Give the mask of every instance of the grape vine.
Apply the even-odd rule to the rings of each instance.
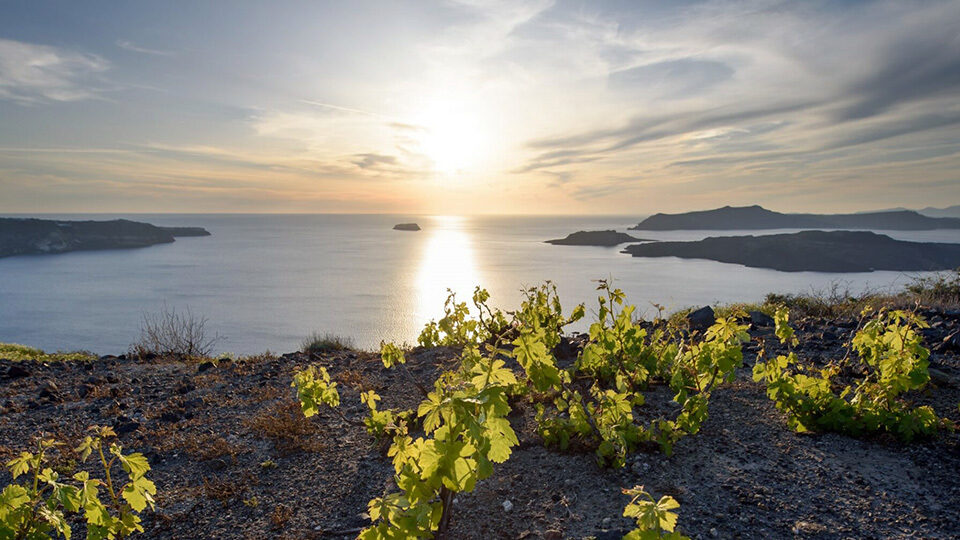
[[[87,540],[125,538],[137,532],[144,532],[139,514],[148,507],[154,509],[155,484],[145,476],[151,470],[147,459],[140,453],[124,454],[118,442],[106,442],[117,437],[110,427],[90,427],[91,433],[76,450],[84,462],[93,453],[98,457],[103,471],[103,479],[92,477],[88,471],[77,472],[69,479],[63,479],[51,468],[45,466],[49,458],[49,451],[63,444],[49,438],[39,438],[35,452],[24,451],[6,464],[15,480],[0,493],[0,538],[24,539],[49,538],[51,534],[62,535],[69,540],[73,534],[67,518],[68,513],[82,513],[87,523]],[[117,462],[126,474],[128,480],[122,484],[116,481],[114,469]],[[101,500],[100,491],[106,489],[107,500]],[[17,482],[21,477],[27,481]]]
[[[787,416],[789,426],[796,431],[823,430],[858,435],[876,432],[887,432],[907,442],[919,436],[930,436],[949,426],[947,421],[938,417],[930,406],[912,407],[902,397],[903,393],[923,389],[929,380],[928,363],[929,351],[923,347],[918,330],[928,326],[921,317],[911,312],[882,309],[875,313],[868,308],[862,314],[863,322],[849,345],[856,358],[849,354],[841,359],[835,359],[822,368],[816,369],[801,363],[792,348],[799,344],[789,323],[789,313],[784,307],[775,312],[776,334],[780,341],[791,349],[788,354],[756,362],[753,375],[755,381],[766,383],[768,395]],[[842,383],[844,377],[851,381],[847,384]]]

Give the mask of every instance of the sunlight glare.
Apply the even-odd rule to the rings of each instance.
[[[471,172],[482,166],[488,151],[489,133],[476,110],[462,106],[457,107],[449,106],[437,106],[424,115],[419,122],[425,128],[420,140],[421,151],[431,160],[435,172],[441,175],[451,175],[460,173]]]
[[[448,288],[457,293],[458,301],[469,301],[475,288],[481,281],[474,258],[474,254],[470,238],[463,228],[464,218],[456,216],[435,216],[429,229],[432,233],[424,248],[417,279],[417,316],[419,324],[425,323],[431,319],[439,319],[441,315]]]

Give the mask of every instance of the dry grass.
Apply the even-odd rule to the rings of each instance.
[[[246,490],[246,487],[241,482],[228,478],[226,479],[216,478],[209,480],[205,476],[203,479],[203,492],[206,497],[219,501],[225,505],[232,500],[240,499]]]
[[[255,436],[264,439],[270,440],[281,455],[287,455],[300,452],[316,452],[322,448],[322,443],[315,437],[320,431],[316,424],[305,418],[298,403],[294,401],[287,399],[268,406],[247,422],[247,426]]]
[[[345,369],[338,376],[338,381],[345,385],[353,388],[362,393],[368,390],[379,390],[380,386],[371,381],[368,377],[364,376],[360,371],[353,369]]]
[[[172,426],[167,426],[153,431],[151,437],[158,441],[157,447],[160,452],[169,453],[185,453],[192,459],[199,461],[207,461],[229,457],[231,462],[236,462],[236,456],[247,450],[238,444],[231,443],[218,434],[206,432],[199,433],[183,430],[188,426],[184,423]]]

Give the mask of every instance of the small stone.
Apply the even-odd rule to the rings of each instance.
[[[502,506],[505,512],[511,512],[514,506],[513,503],[509,500],[505,500],[502,504]]]
[[[601,520],[601,524],[603,528],[609,528],[610,524],[612,523],[612,519],[610,517],[606,517]]]
[[[206,371],[215,367],[214,363],[210,361],[206,361],[201,363],[200,363],[198,367],[198,373],[202,373]]]
[[[709,531],[710,536],[715,538],[719,536],[719,534],[716,528],[711,528]]]
[[[544,532],[543,535],[544,540],[562,540],[563,536],[561,531],[555,529],[551,529]]]

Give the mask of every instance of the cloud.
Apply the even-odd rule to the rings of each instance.
[[[618,90],[635,91],[654,94],[661,99],[675,99],[688,97],[694,94],[706,92],[712,87],[733,77],[735,70],[724,62],[713,60],[705,60],[690,57],[673,60],[661,61],[611,72],[609,79],[611,86]]]
[[[357,159],[351,162],[362,169],[379,169],[383,166],[395,166],[399,162],[395,156],[372,153],[364,153],[353,156]]]
[[[80,53],[59,48],[4,39],[0,39],[0,98],[23,104],[33,104],[47,102],[70,102],[99,98],[100,86],[96,75],[110,69],[110,62],[96,55]]]
[[[122,39],[115,42],[116,46],[122,49],[138,53],[156,56],[173,56],[175,53],[171,51],[152,49],[141,47],[128,40],[122,40]]]

